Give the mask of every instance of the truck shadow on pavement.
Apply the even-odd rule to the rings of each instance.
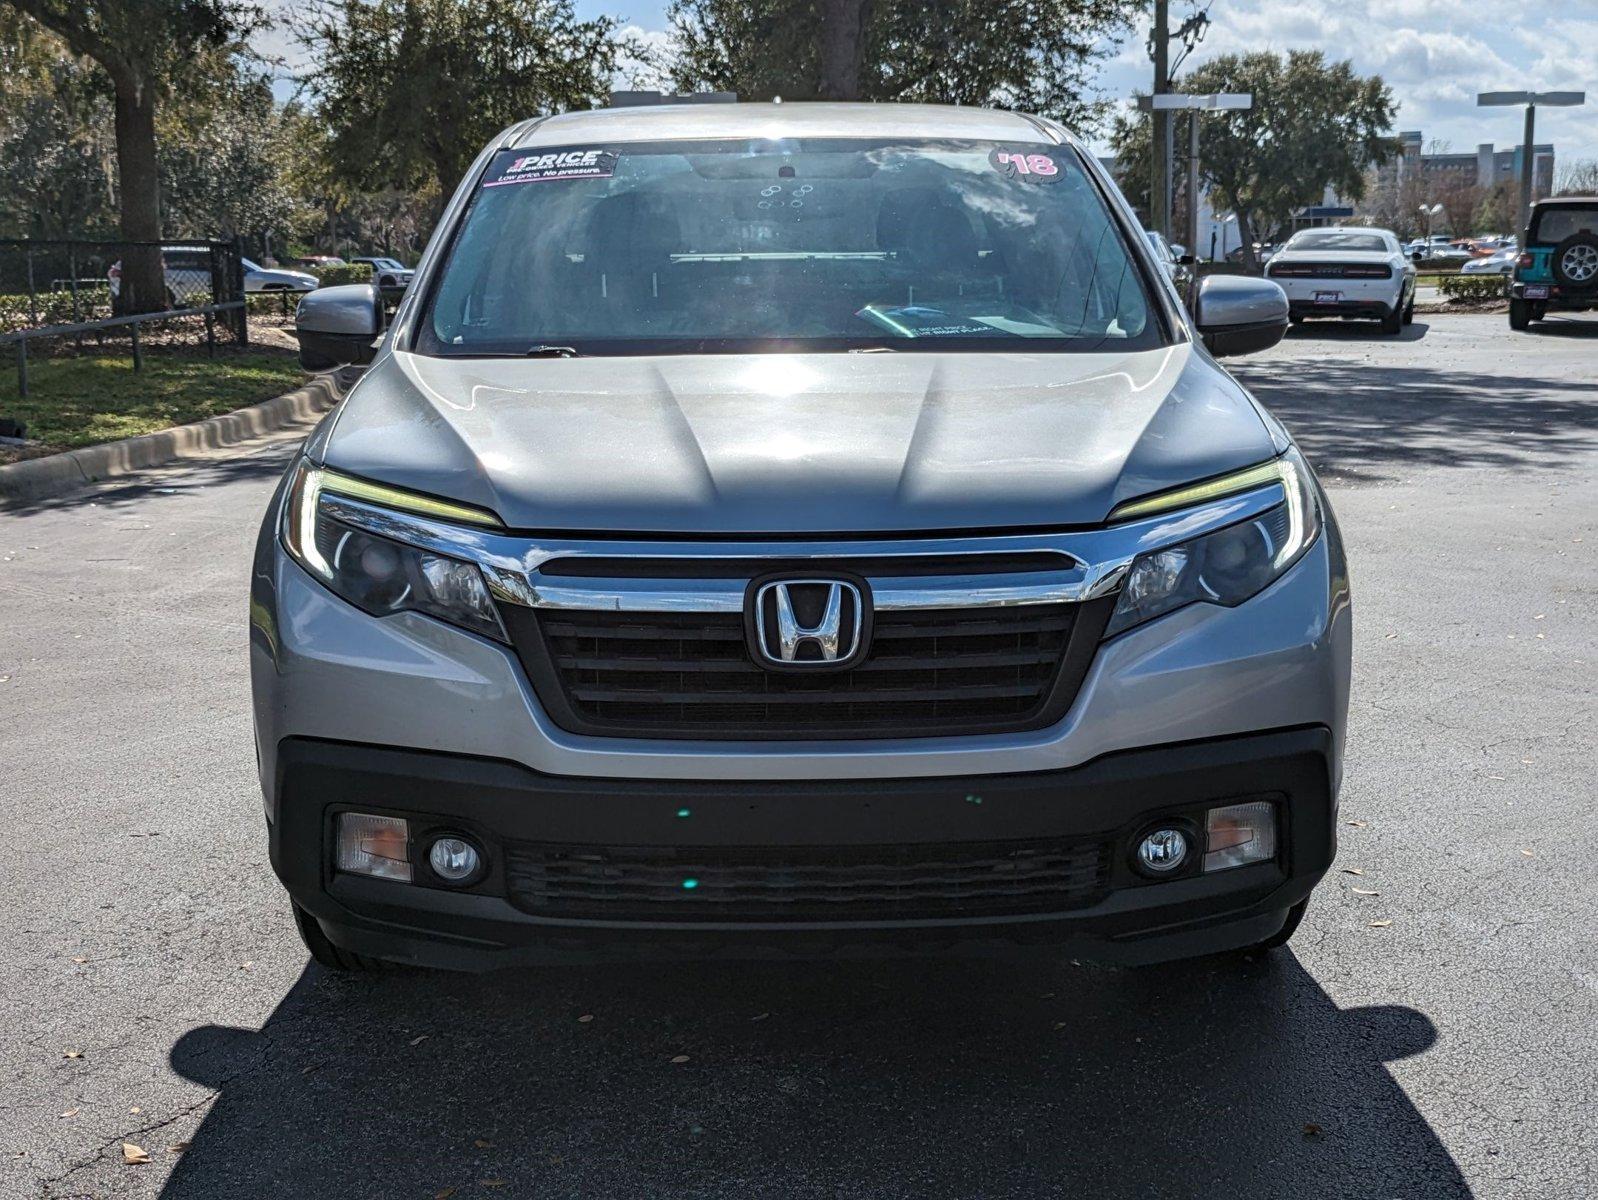
[[[1445,364],[1395,366],[1354,359],[1280,357],[1236,363],[1232,371],[1286,426],[1322,475],[1358,483],[1393,478],[1420,467],[1559,468],[1574,464],[1598,446],[1598,382],[1591,365],[1535,376],[1511,359],[1493,371],[1458,369]]]
[[[310,966],[260,1032],[207,1025],[183,1035],[170,1056],[180,1074],[221,1092],[161,1194],[171,1200],[297,1195],[308,1197],[564,1196],[1099,1197],[1470,1196],[1460,1170],[1384,1065],[1430,1048],[1437,1034],[1426,1016],[1404,1006],[1339,1009],[1290,953],[1233,964],[1206,962],[1129,972],[1004,960],[584,967],[475,977],[407,972],[346,979]]]

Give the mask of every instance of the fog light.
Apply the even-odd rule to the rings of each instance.
[[[1205,873],[1226,869],[1275,858],[1276,850],[1275,805],[1268,801],[1258,801],[1210,809],[1207,816],[1206,849],[1203,865]]]
[[[1163,827],[1149,831],[1140,841],[1136,850],[1137,867],[1148,874],[1158,876],[1168,875],[1180,868],[1187,860],[1189,852],[1189,837],[1183,830],[1173,827]]]
[[[428,857],[429,866],[439,878],[452,883],[463,882],[476,875],[481,865],[481,857],[477,849],[465,839],[453,836],[443,836],[432,842]]]
[[[408,823],[405,819],[358,813],[343,813],[338,816],[335,864],[340,871],[385,879],[408,882],[412,881],[412,869],[409,859]]]

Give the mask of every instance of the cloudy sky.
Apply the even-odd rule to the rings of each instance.
[[[1173,23],[1197,7],[1208,7],[1213,25],[1191,61],[1196,64],[1215,54],[1241,50],[1319,48],[1331,56],[1352,58],[1359,72],[1381,74],[1399,101],[1398,129],[1422,129],[1427,142],[1444,141],[1457,151],[1471,151],[1482,141],[1510,147],[1520,139],[1522,117],[1519,109],[1476,109],[1475,93],[1488,90],[1586,90],[1592,96],[1586,108],[1539,110],[1537,141],[1554,143],[1558,163],[1598,156],[1598,0],[1207,0],[1172,0]],[[1110,95],[1125,96],[1150,84],[1151,70],[1144,49],[1146,26],[1119,47],[1100,81]],[[636,32],[659,37],[666,28],[665,0],[576,0],[580,16],[611,14],[636,27]]]

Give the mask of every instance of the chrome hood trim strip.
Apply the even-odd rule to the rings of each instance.
[[[497,600],[535,608],[635,612],[742,612],[746,578],[583,578],[543,576],[539,568],[555,559],[613,558],[748,560],[750,577],[761,572],[761,561],[894,559],[1052,552],[1062,555],[1061,570],[959,575],[900,576],[863,569],[877,610],[941,609],[1083,602],[1115,593],[1136,557],[1259,515],[1284,501],[1283,486],[1274,483],[1191,508],[1099,529],[1013,534],[854,539],[819,538],[814,541],[708,541],[549,537],[482,531],[400,512],[325,491],[320,502],[326,515],[373,533],[478,564]]]

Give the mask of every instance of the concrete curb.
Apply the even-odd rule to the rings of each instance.
[[[0,466],[0,509],[46,499],[91,483],[189,459],[215,458],[233,447],[281,429],[310,421],[337,405],[349,388],[336,374],[318,375],[298,390],[225,414],[149,434]]]

